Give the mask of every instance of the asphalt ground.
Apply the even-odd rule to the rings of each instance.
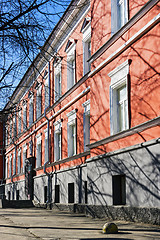
[[[147,240],[160,239],[160,226],[154,226],[145,224],[129,223],[131,222],[113,221],[118,225],[119,233],[115,234],[103,234],[102,229],[103,225],[107,222],[105,219],[93,219],[85,216],[81,214],[72,214],[65,212],[61,212],[53,210],[48,210],[36,208],[31,208],[27,209],[0,209],[0,240],[18,240],[16,239],[24,240],[33,239],[50,240],[91,240],[97,239],[102,240],[109,239],[119,240],[117,239],[129,240],[133,239],[140,240]]]

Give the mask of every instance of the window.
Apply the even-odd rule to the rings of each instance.
[[[23,104],[23,131],[25,131],[27,127],[27,108],[26,101],[24,101]]]
[[[18,151],[18,164],[17,173],[20,174],[21,170],[21,148],[19,148]]]
[[[37,144],[36,155],[36,168],[40,167],[41,165],[41,133],[36,136],[37,140]]]
[[[55,161],[61,160],[62,156],[62,136],[61,138],[62,132],[62,124],[61,120],[58,120],[58,121],[54,123],[55,128],[54,135],[54,153]]]
[[[13,176],[12,175],[12,155],[10,155],[9,162],[9,177]]]
[[[44,147],[45,147],[44,151],[45,153],[45,157],[44,161],[45,163],[48,162],[48,152],[49,154],[48,149],[49,151],[48,146],[48,129],[46,129],[44,130],[45,134],[45,142]]]
[[[68,183],[68,203],[74,203],[74,183]]]
[[[47,108],[49,106],[50,96],[49,81],[49,75],[47,71],[46,70],[44,74],[45,86],[45,108]]]
[[[55,101],[57,101],[61,96],[61,63],[59,60],[57,64],[56,62],[55,69]]]
[[[77,125],[76,121],[77,123],[76,114],[76,110],[75,110],[71,111],[71,112],[67,114],[68,120],[67,129],[68,145],[68,157],[70,157],[77,154],[77,126],[75,125]]]
[[[76,72],[75,61],[76,57],[75,59],[76,53],[76,45],[74,41],[67,49],[66,51],[67,53],[67,88],[70,89],[76,82]]]
[[[84,75],[89,71],[91,70],[91,65],[88,61],[88,60],[91,56],[91,25],[90,18],[85,18],[85,19],[83,23],[81,31],[83,34],[83,73]]]
[[[125,175],[114,175],[116,176],[112,176],[112,184],[113,200],[113,205],[125,205],[126,203],[126,179]]]
[[[37,116],[36,114],[37,119],[41,116],[42,108],[42,93],[41,95],[42,85],[40,84],[38,84],[37,89],[36,87],[37,91],[36,106],[36,110]]]
[[[14,152],[13,157],[13,175],[17,174],[16,173],[16,157],[14,156],[16,156]],[[16,152],[16,149],[15,150]]]
[[[12,120],[10,120],[10,124],[8,125],[10,125],[9,136],[9,142],[12,143],[12,132],[13,128],[12,124]]]
[[[84,107],[83,120],[83,127],[84,143],[84,151],[87,151],[88,149],[86,145],[90,143],[90,100],[87,101],[81,105]]]
[[[111,78],[110,93],[110,123],[111,135],[129,128],[129,122],[128,99],[129,94],[128,93],[128,82],[129,66],[129,62],[128,60],[122,64],[108,74]]]
[[[13,122],[13,136],[16,137],[17,135],[17,121],[16,116],[17,118],[16,113],[14,113]]]
[[[5,177],[8,178],[8,157],[6,157],[6,162],[5,173]]]
[[[18,134],[21,134],[21,110],[19,110],[18,113]]]
[[[29,125],[30,127],[33,122],[34,111],[33,98],[33,94],[34,93],[30,92],[29,97]]]
[[[116,33],[128,20],[128,0],[111,0],[111,30],[112,34]]]
[[[44,186],[44,203],[48,202],[47,201],[47,196],[48,194],[47,193],[48,189],[47,191],[47,186]]]
[[[5,128],[5,143],[7,147],[8,144],[8,126],[6,122],[7,127],[6,125]]]
[[[27,144],[24,144],[23,149],[23,161],[22,172],[25,172],[25,161],[27,157]]]
[[[55,203],[60,203],[60,185],[55,185]]]

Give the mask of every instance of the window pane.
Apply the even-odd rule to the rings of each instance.
[[[119,110],[118,108],[119,112],[119,131],[122,131],[123,129],[123,121],[124,123],[123,114],[123,103],[119,105]]]
[[[72,149],[72,155],[75,155],[76,153],[76,130],[75,125],[72,125],[71,128],[71,135]]]
[[[117,27],[121,28],[124,24],[124,1],[122,0],[118,0],[118,24],[119,26]]]
[[[122,86],[122,87],[118,89],[118,102],[123,101],[125,98],[126,100],[126,85]]]

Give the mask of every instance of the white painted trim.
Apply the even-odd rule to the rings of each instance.
[[[90,8],[90,5],[79,20],[71,30],[70,32],[66,37],[59,47],[58,46],[57,52],[60,50],[66,41],[71,35],[77,27],[82,20],[83,18],[84,20],[84,16],[87,16],[85,15],[89,12]],[[67,20],[69,19],[67,19],[65,24],[63,25],[66,25],[66,22],[68,26],[68,21]],[[59,33],[56,35],[56,39],[57,38]],[[63,26],[60,31],[58,32],[62,31]],[[53,43],[52,41],[51,46]],[[49,61],[51,59],[50,57]]]
[[[89,86],[85,89],[79,94],[64,106],[50,117],[49,119],[50,121],[61,113],[65,110],[75,102],[85,95],[90,91],[90,86]],[[36,132],[46,124],[47,124],[48,121],[47,120],[45,121],[34,130],[20,141],[16,144],[18,145],[20,144]],[[12,148],[5,153],[6,156],[10,151],[11,151],[15,148],[14,147]]]
[[[145,34],[157,24],[160,20],[160,13],[149,22],[140,30],[134,35],[125,43],[112,54],[100,64],[91,72],[89,73],[88,77],[92,77],[94,75],[103,68],[117,57],[124,51],[128,48],[141,37]]]

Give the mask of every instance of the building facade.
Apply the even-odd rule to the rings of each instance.
[[[160,208],[160,176],[159,172],[160,156],[160,127],[160,95],[159,72],[160,68],[159,59],[159,22],[160,18],[159,9],[159,1],[152,0],[148,1],[117,0],[101,1],[95,0],[89,1],[73,0],[58,23],[53,30],[48,39],[20,82],[7,105],[6,109],[14,105],[14,110],[9,114],[5,124],[5,194],[7,199],[17,200],[22,199],[31,199],[40,204],[48,203],[65,204],[84,204],[94,206],[126,206],[140,208]]]

